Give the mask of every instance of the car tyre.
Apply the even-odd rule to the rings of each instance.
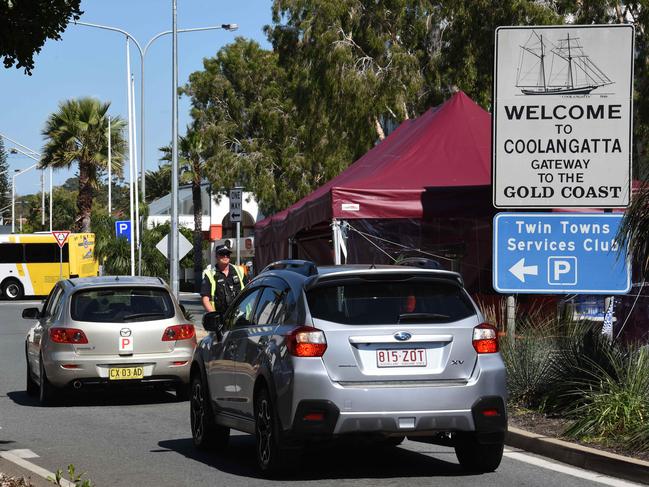
[[[19,300],[23,298],[24,294],[24,290],[23,286],[19,280],[11,278],[5,280],[2,285],[2,294],[5,299],[10,300]]]
[[[31,370],[30,369],[29,362],[27,359],[26,374],[26,391],[29,396],[34,396],[38,395],[39,391],[39,386],[36,382],[32,376]]]
[[[43,362],[42,356],[40,356],[39,366],[40,368],[39,400],[41,405],[51,405],[56,398],[57,393],[56,389],[49,381],[47,377]]]
[[[288,466],[289,454],[288,450],[284,447],[279,436],[279,424],[273,403],[266,388],[261,388],[255,396],[254,408],[255,418],[256,455],[258,467],[264,475],[271,478],[285,472]]]
[[[224,449],[227,445],[230,434],[230,429],[216,424],[208,397],[208,390],[201,376],[198,374],[192,378],[191,385],[190,410],[190,417],[193,445],[200,449]]]
[[[458,435],[455,447],[456,456],[462,468],[468,471],[476,473],[483,473],[495,471],[501,463],[504,447],[504,443],[497,443],[481,444],[477,439],[475,434],[470,433]]]

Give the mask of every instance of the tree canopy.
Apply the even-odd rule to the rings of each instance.
[[[34,55],[40,52],[47,39],[59,40],[63,31],[71,20],[78,20],[83,13],[80,9],[81,0],[0,0],[0,54],[3,58],[4,66],[8,69],[16,64],[16,68],[23,68],[26,74],[31,74],[34,67]]]
[[[453,92],[461,89],[484,108],[491,109],[495,28],[504,25],[584,24],[633,22],[636,26],[636,60],[635,147],[636,175],[641,175],[647,164],[646,146],[649,133],[649,83],[645,29],[649,16],[639,2],[558,0],[553,2],[526,0],[385,0],[275,0],[272,7],[273,23],[265,29],[273,50],[262,49],[257,43],[240,38],[204,61],[204,70],[193,73],[182,92],[191,97],[195,128],[203,137],[209,178],[217,192],[240,183],[256,194],[263,212],[267,214],[283,209],[344,170],[405,119],[412,118],[448,99]]]

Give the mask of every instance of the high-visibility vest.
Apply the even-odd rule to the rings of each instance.
[[[216,272],[215,268],[210,265],[209,264],[203,272],[203,277],[205,277],[209,280],[211,288],[210,298],[210,302],[213,308],[215,307],[214,298],[216,287],[216,282],[215,278]],[[243,289],[244,287],[243,276],[244,278],[243,272],[240,266],[230,264],[230,268],[234,268],[236,274],[239,279],[240,288]]]

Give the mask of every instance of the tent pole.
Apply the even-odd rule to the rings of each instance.
[[[332,221],[332,239],[334,254],[334,265],[341,265],[340,237],[341,236],[340,229],[340,223],[335,217]]]

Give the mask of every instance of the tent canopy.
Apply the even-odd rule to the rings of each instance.
[[[432,108],[416,119],[406,120],[392,133],[339,175],[287,209],[257,223],[255,228],[257,245],[269,245],[271,240],[287,239],[301,230],[332,219],[389,218],[422,218],[424,214],[424,193],[433,188],[468,187],[483,187],[491,185],[491,116],[462,92],[458,92],[442,105]]]

